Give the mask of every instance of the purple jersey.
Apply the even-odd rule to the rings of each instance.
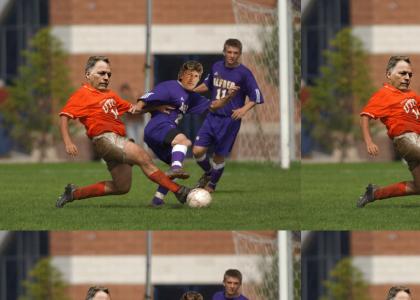
[[[159,84],[151,91],[140,97],[147,105],[160,105],[164,104],[176,107],[169,114],[156,111],[151,113],[151,118],[144,130],[144,140],[146,143],[161,160],[169,164],[171,161],[171,151],[172,147],[167,139],[171,132],[176,129],[179,121],[185,113],[201,113],[209,109],[210,103],[208,99],[194,92],[186,91],[177,80],[163,82]]]
[[[151,91],[140,97],[147,105],[160,105],[164,104],[172,106],[176,108],[168,114],[157,111],[151,113],[151,122],[160,122],[158,121],[171,122],[177,124],[185,113],[199,114],[209,109],[210,101],[206,98],[194,92],[191,92],[184,89],[179,81],[172,80],[170,81],[165,81],[159,84]]]
[[[229,117],[232,115],[232,110],[242,107],[245,103],[246,95],[252,101],[259,104],[264,102],[263,98],[256,81],[252,73],[248,68],[241,64],[234,68],[225,67],[224,61],[220,61],[213,64],[211,71],[204,81],[205,85],[212,91],[212,99],[219,99],[225,96],[229,87],[231,87],[233,84],[240,87],[240,89],[235,96],[224,107],[220,108],[213,113]]]
[[[220,291],[220,292],[215,293],[212,298],[212,300],[247,300],[249,299],[242,295],[237,296],[239,297],[229,298],[225,297],[224,291]]]

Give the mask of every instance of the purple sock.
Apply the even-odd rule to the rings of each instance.
[[[181,168],[187,152],[187,146],[183,145],[175,145],[172,149],[172,156],[171,161],[172,159],[171,168],[173,169],[177,169]]]
[[[168,193],[168,189],[165,188],[161,186],[159,186],[152,201],[152,204],[156,206],[158,206],[164,204],[164,200],[163,200],[167,193]]]
[[[209,184],[211,187],[215,188],[216,185],[220,179],[223,173],[224,169],[225,163],[220,163],[222,164],[215,164],[213,169],[211,173],[211,178]]]
[[[196,159],[197,164],[204,170],[207,175],[209,175],[211,173],[212,169],[210,162],[206,154],[205,154],[201,157]]]

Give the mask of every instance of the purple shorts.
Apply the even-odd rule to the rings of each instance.
[[[209,113],[206,118],[203,124],[197,134],[194,144],[194,146],[199,146],[208,148],[209,146],[214,145],[214,150],[215,154],[226,157],[230,154],[241,124],[241,120],[234,120],[230,117],[221,116]]]
[[[152,118],[145,129],[144,136],[144,141],[160,160],[168,164],[171,164],[172,154],[172,147],[171,143],[175,136],[181,132],[176,125],[169,122],[164,122],[154,123]]]

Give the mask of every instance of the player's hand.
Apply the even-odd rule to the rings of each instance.
[[[162,113],[169,114],[175,109],[175,107],[170,105],[160,105],[156,107],[156,110]]]
[[[235,85],[231,86],[227,91],[227,95],[228,97],[232,97],[236,95],[235,94],[239,91],[240,87]]]
[[[137,114],[141,112],[145,104],[143,103],[145,102],[139,101],[134,105],[132,105],[132,106],[129,110],[129,112],[133,114]]]
[[[231,118],[235,120],[238,120],[242,119],[245,115],[246,114],[246,110],[242,108],[237,108],[239,109],[232,110],[232,113]]]
[[[371,142],[367,144],[367,151],[369,155],[373,156],[377,156],[379,153],[379,147],[375,144],[372,142]]]
[[[134,114],[139,113],[139,111],[136,106],[137,105],[133,105],[128,111],[129,113]]]
[[[77,156],[78,154],[78,150],[76,145],[72,143],[69,143],[65,145],[66,150],[67,154],[68,154],[72,156]]]

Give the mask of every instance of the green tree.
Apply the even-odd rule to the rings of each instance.
[[[47,147],[52,145],[59,132],[57,113],[70,94],[72,89],[69,77],[69,71],[66,63],[68,56],[62,48],[60,41],[52,35],[49,29],[46,28],[41,30],[31,39],[29,49],[22,52],[22,55],[25,59],[26,63],[19,68],[18,75],[14,82],[13,86],[9,89],[10,95],[2,110],[11,129],[11,135],[25,150],[29,152],[34,149],[40,149],[40,158],[41,162],[45,157]]]
[[[351,258],[345,258],[338,262],[336,266],[331,270],[330,275],[330,279],[324,282],[324,286],[326,287],[327,291],[327,295],[321,298],[321,300],[327,300],[331,299],[336,300],[352,300],[356,299],[361,300],[369,300],[368,286],[363,277],[363,275],[359,269],[353,266]]]
[[[25,291],[24,295],[19,298],[19,300],[66,300],[70,299],[66,295],[66,291],[67,285],[63,279],[61,272],[54,267],[48,257],[43,259],[39,260],[32,270],[30,271],[28,279],[22,282],[22,286],[24,287]]]
[[[369,98],[373,92],[373,87],[370,75],[367,55],[363,48],[362,42],[352,34],[351,29],[345,28],[339,32],[334,39],[330,41],[330,49],[325,51],[324,54],[326,61],[325,65],[320,68],[321,75],[315,80],[315,85],[309,88],[310,98],[304,109],[303,113],[306,118],[312,125],[312,136],[326,151],[330,153],[335,149],[341,150],[341,160],[346,159],[348,147],[354,143],[355,139],[360,137],[360,132],[358,124],[359,120],[359,113],[363,105]]]

